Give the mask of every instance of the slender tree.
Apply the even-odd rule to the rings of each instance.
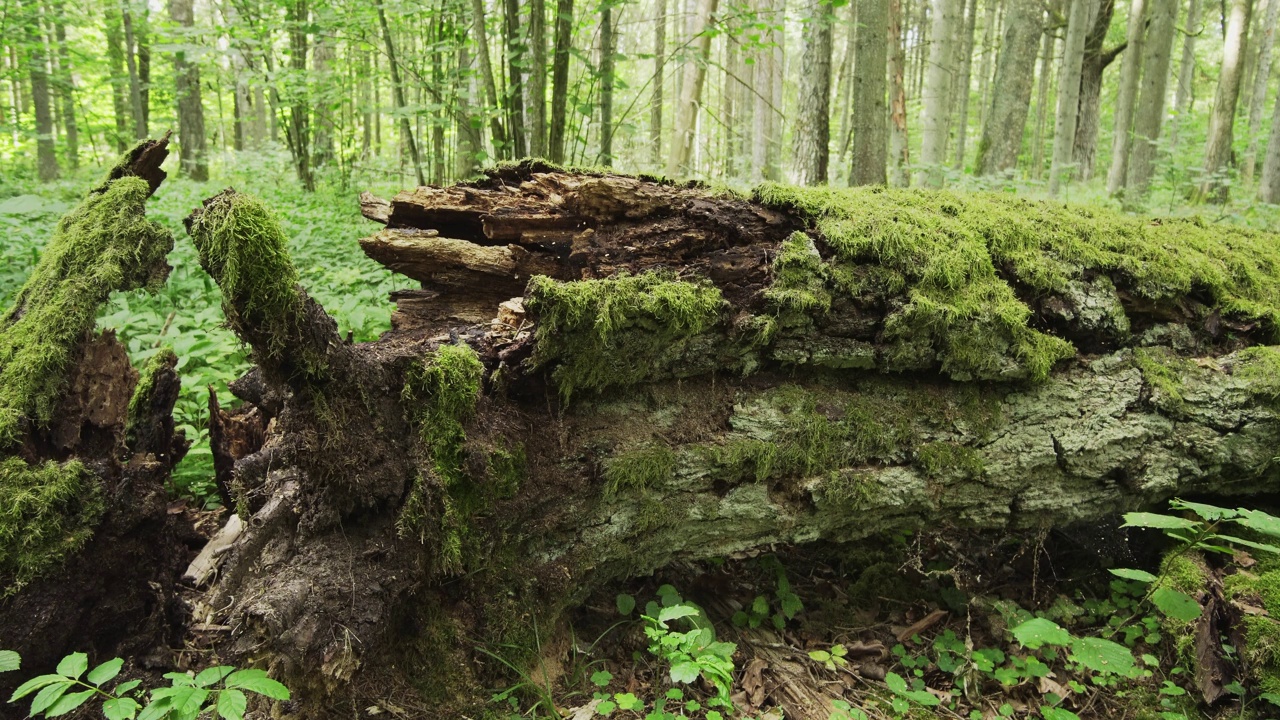
[[[1016,167],[1030,105],[1034,76],[1031,70],[1034,66],[1044,26],[1044,11],[1038,0],[1009,0],[1004,37],[996,65],[994,85],[999,90],[992,95],[975,161],[975,173],[979,175],[993,175],[1009,171]]]
[[[549,130],[549,157],[554,162],[562,164],[565,160],[565,145],[568,87],[574,4],[573,0],[557,0],[553,61],[552,82],[551,119]],[[472,0],[478,6],[482,4],[482,0]]]
[[[147,116],[147,105],[143,88],[144,79],[143,77],[141,45],[138,41],[138,35],[135,31],[135,10],[131,5],[130,0],[125,0],[122,4],[122,16],[126,47],[125,57],[129,76],[129,93],[133,122],[134,138],[140,140],[148,137]]]
[[[613,0],[601,0],[601,23],[600,32],[601,42],[599,71],[601,87],[600,98],[600,163],[606,167],[613,166],[613,157],[612,143],[613,137],[613,98],[614,92],[616,43],[614,27],[614,11]]]
[[[128,141],[132,134],[130,128],[133,117],[130,102],[129,75],[126,69],[124,32],[120,7],[113,2],[106,2],[104,6],[104,31],[107,52],[106,57],[110,83],[115,125],[113,141],[117,152],[124,152],[128,145]]]
[[[1045,133],[1047,122],[1050,89],[1054,56],[1055,39],[1049,29],[1060,27],[1059,16],[1063,0],[1051,0],[1048,13],[1052,22],[1045,24],[1040,53],[1040,66],[1036,94],[1036,120],[1033,137],[1031,177],[1038,180],[1042,175],[1044,168]]]
[[[1259,46],[1254,74],[1254,80],[1247,117],[1247,133],[1248,143],[1246,151],[1241,161],[1241,176],[1247,183],[1253,179],[1261,131],[1261,125],[1266,99],[1266,93],[1272,71],[1272,51],[1274,43],[1277,20],[1280,15],[1280,0],[1270,0],[1260,29]]]
[[[1078,102],[1078,117],[1072,153],[1072,161],[1081,180],[1088,180],[1092,178],[1101,121],[1101,97],[1104,72],[1127,47],[1124,43],[1110,49],[1105,49],[1104,44],[1114,12],[1114,0],[1095,0],[1092,7],[1091,29],[1086,38]]]
[[[958,106],[955,151],[953,165],[957,170],[963,171],[965,164],[971,85],[972,60],[976,30],[977,0],[969,0],[962,34],[956,48],[959,55],[959,73],[957,77],[955,90]]]
[[[484,6],[484,0],[471,0],[472,18],[472,30],[475,42],[480,76],[489,107],[494,108],[500,107],[495,78],[491,62]],[[498,159],[511,157],[511,148],[502,121],[497,114],[490,114],[491,139]],[[559,72],[560,52],[559,25],[557,25],[556,71]],[[555,125],[552,126],[553,140],[552,161],[563,162],[563,156],[556,157],[554,141]],[[559,119],[560,130],[563,134],[563,107],[561,105]],[[385,35],[385,22],[384,27],[384,35],[390,43],[389,35]],[[393,75],[398,74],[398,70],[394,70]]]
[[[662,150],[666,46],[667,0],[656,0],[657,15],[655,19],[653,52],[654,66],[652,81],[652,96],[650,110],[650,135],[651,163],[654,168],[660,167],[662,163]]]
[[[399,65],[391,33],[387,22],[385,10],[381,0],[373,0],[383,37],[392,79],[393,97],[400,116],[401,130],[406,142],[414,168],[417,181],[420,187],[426,183],[413,128],[406,110],[406,104]]]
[[[1232,144],[1234,122],[1243,72],[1243,61],[1245,53],[1252,6],[1250,0],[1231,0],[1223,49],[1223,55],[1213,109],[1210,119],[1203,170],[1204,177],[1196,193],[1197,200],[1211,199],[1218,202],[1226,202],[1228,185],[1220,175],[1225,171]]]
[[[902,0],[888,0],[889,41],[889,161],[888,184],[894,187],[906,187],[909,182],[908,168],[910,163],[905,86],[905,67],[906,53],[903,45]]]
[[[799,105],[795,129],[793,154],[797,183],[804,185],[826,184],[828,177],[830,130],[830,95],[834,16],[830,0],[812,0],[806,13],[809,20],[804,36],[805,40],[799,75]]]
[[[1178,70],[1178,79],[1174,104],[1175,109],[1170,131],[1170,142],[1176,146],[1180,127],[1184,118],[1191,108],[1195,62],[1194,52],[1196,39],[1201,32],[1199,12],[1201,0],[1189,0],[1182,52]]]
[[[508,67],[506,101],[508,140],[512,143],[513,157],[524,157],[528,152],[524,85],[523,81],[525,46],[521,33],[520,20],[520,0],[503,0],[504,16],[504,36]]]
[[[1053,147],[1049,183],[1050,195],[1059,195],[1063,184],[1070,176],[1077,120],[1081,73],[1084,59],[1084,47],[1090,23],[1089,15],[1091,0],[1071,0],[1063,60],[1059,82],[1058,106],[1055,116]]]
[[[1147,17],[1145,0],[1131,0],[1126,34],[1127,50],[1122,59],[1114,119],[1111,158],[1107,179],[1107,191],[1113,195],[1123,188],[1127,174],[1133,122],[1134,105],[1141,73]]]
[[[710,52],[711,38],[710,29],[713,15],[718,7],[718,0],[697,0],[697,10],[690,19],[689,30],[690,43],[696,49],[697,59],[685,64],[676,114],[675,132],[666,167],[666,175],[673,177],[687,171],[697,132],[696,121],[701,99],[702,89],[705,78],[705,67]]]
[[[979,72],[979,128],[985,128],[988,105],[990,100],[989,91],[997,47],[999,25],[998,12],[1003,9],[1002,0],[986,0],[985,5],[985,14],[983,28],[982,51],[982,60]]]
[[[47,59],[47,51],[45,37],[41,31],[40,8],[36,0],[26,0],[26,4],[17,6],[25,33],[26,45],[26,63],[31,85],[31,106],[34,112],[37,143],[37,173],[41,182],[49,182],[58,178],[59,170],[54,137],[54,124]]]
[[[888,128],[886,108],[886,66],[888,50],[889,12],[889,0],[863,0],[858,7],[859,28],[857,33],[855,65],[859,71],[853,78],[853,146],[849,185],[874,185],[887,183],[886,166],[888,146]]]
[[[1280,94],[1277,94],[1272,117],[1268,143],[1262,169],[1258,192],[1259,199],[1269,204],[1280,204]]]
[[[916,184],[927,187],[941,187],[943,183],[946,143],[948,134],[954,71],[954,47],[960,12],[959,0],[933,0],[934,17],[932,27],[933,42],[930,46],[928,64],[922,90],[923,107],[922,138],[919,167],[915,179]]]
[[[198,65],[187,60],[185,52],[180,50],[174,53],[175,87],[178,110],[178,135],[180,146],[180,167],[184,175],[198,181],[208,180],[208,164],[206,148],[204,113],[201,95],[200,74]],[[170,18],[184,31],[184,38],[194,27],[194,0],[170,0],[169,5]]]
[[[67,34],[66,8],[64,0],[58,0],[49,6],[53,15],[51,19],[54,30],[54,38],[57,51],[54,57],[56,85],[60,102],[61,116],[64,132],[64,148],[68,166],[72,171],[79,166],[79,131],[75,95],[75,86]]]
[[[1135,206],[1142,204],[1148,191],[1158,151],[1157,145],[1164,116],[1165,100],[1179,0],[1150,0],[1149,7],[1150,17],[1142,62],[1143,71],[1136,103],[1133,137],[1124,193],[1126,205]]]
[[[548,155],[547,144],[546,85],[547,69],[546,6],[546,0],[530,0],[529,5],[530,18],[529,31],[531,49],[530,58],[529,92],[530,152],[533,156],[544,157]]]

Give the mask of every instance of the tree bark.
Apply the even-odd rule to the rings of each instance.
[[[32,107],[34,112],[37,143],[37,174],[41,182],[50,182],[58,178],[59,170],[54,135],[54,126],[46,44],[40,28],[40,8],[36,0],[29,0],[25,9],[25,17],[20,16],[25,27],[27,72],[32,88]]]
[[[115,124],[113,143],[118,152],[124,152],[131,136],[130,129],[131,114],[129,74],[126,70],[124,31],[120,8],[113,3],[107,3],[104,9],[104,29],[107,53],[107,65],[109,73]]]
[[[1203,169],[1204,177],[1196,193],[1196,199],[1200,201],[1226,202],[1229,185],[1221,175],[1226,172],[1233,139],[1233,128],[1242,79],[1243,61],[1247,46],[1247,36],[1252,7],[1251,0],[1232,0],[1224,40],[1222,63],[1209,126]]]
[[[174,53],[175,83],[178,111],[178,135],[180,146],[180,166],[183,174],[198,182],[208,180],[208,163],[199,67],[195,63],[187,61],[185,52],[179,51]],[[193,0],[169,0],[169,12],[172,20],[187,31],[194,27]]]
[[[1127,50],[1123,57],[1114,119],[1111,161],[1107,179],[1107,192],[1113,195],[1119,193],[1124,187],[1127,174],[1133,123],[1134,106],[1141,75],[1147,17],[1145,0],[1131,0],[1126,38]]]
[[[511,145],[498,112],[501,105],[499,101],[490,55],[483,0],[471,0],[472,29],[477,48],[480,73],[489,109],[491,140],[499,159],[511,158]],[[562,162],[564,111],[562,85],[559,81],[561,56],[560,18],[557,25],[555,77],[557,81],[553,95],[553,118],[551,131],[552,161]],[[560,130],[560,158],[556,152],[556,129]],[[559,115],[556,111],[556,98],[561,100]],[[572,0],[561,0],[561,5],[568,1],[571,10]]]
[[[762,55],[754,66],[755,88],[753,113],[751,178],[754,182],[779,179],[779,147],[782,125],[780,114],[781,95],[779,90],[783,61],[782,44],[785,40],[785,34],[777,32],[773,15],[779,11],[771,5],[771,0],[756,0],[756,6],[761,15],[770,19],[762,35]],[[677,108],[677,121],[680,104]]]
[[[700,108],[703,83],[705,79],[705,64],[709,56],[711,40],[710,30],[712,17],[718,6],[718,0],[698,0],[696,13],[689,20],[689,38],[699,59],[685,63],[676,112],[676,119],[673,139],[665,170],[667,176],[674,177],[689,172],[689,164],[697,134],[696,120]]]
[[[1166,93],[1179,1],[1175,0],[1150,0],[1150,20],[1144,49],[1145,55],[1142,61],[1143,71],[1136,108],[1134,130],[1125,193],[1125,203],[1133,206],[1140,205],[1146,198],[1158,153],[1158,142],[1163,125]]]
[[[511,142],[513,157],[520,158],[525,157],[528,153],[524,83],[523,82],[525,43],[521,36],[520,17],[520,0],[503,0],[504,15],[504,38],[508,64],[506,103],[508,138]]]
[[[1053,66],[1055,39],[1048,29],[1058,24],[1057,17],[1062,6],[1062,0],[1053,0],[1048,9],[1049,23],[1045,25],[1040,54],[1040,69],[1038,78],[1036,97],[1036,121],[1033,139],[1031,175],[1033,179],[1039,180],[1044,170],[1044,157],[1045,133],[1048,115],[1048,100]]]
[[[975,173],[979,175],[995,175],[1010,172],[1016,168],[1030,106],[1036,57],[1041,38],[1044,33],[1042,5],[1034,0],[1010,0],[1004,38],[997,61],[994,84],[999,90],[992,94],[991,102],[975,162]]]
[[[888,0],[889,40],[889,161],[888,184],[892,187],[907,187],[910,179],[908,170],[910,163],[906,100],[905,75],[906,52],[903,45],[902,0]]]
[[[1070,11],[1062,66],[1059,77],[1057,110],[1055,116],[1053,146],[1048,188],[1051,195],[1059,195],[1065,182],[1069,181],[1073,173],[1072,163],[1076,128],[1079,117],[1078,109],[1085,43],[1090,26],[1089,12],[1093,0],[1070,0]]]
[[[1258,196],[1261,201],[1273,204],[1280,204],[1280,94],[1276,99],[1272,117],[1272,122],[1259,185]]]
[[[530,24],[531,64],[529,80],[530,140],[530,153],[535,157],[547,157],[546,77],[547,72],[546,0],[530,0]]]
[[[850,185],[883,185],[887,183],[886,169],[887,153],[889,148],[888,115],[885,102],[886,90],[889,17],[889,0],[865,0],[859,4],[858,13],[859,26],[857,34],[855,67],[857,71],[853,78],[853,149],[849,180]]]
[[[1202,30],[1200,26],[1200,0],[1189,0],[1182,52],[1178,72],[1178,82],[1175,94],[1174,115],[1170,130],[1170,141],[1173,146],[1177,147],[1179,130],[1183,120],[1190,111],[1192,102],[1195,65],[1195,41]]]
[[[1123,45],[1107,50],[1103,46],[1114,12],[1114,0],[1102,0],[1095,8],[1092,28],[1086,40],[1078,107],[1078,119],[1072,157],[1080,179],[1086,181],[1092,178],[1101,121],[1101,96],[1104,72],[1127,47]]]
[[[600,142],[600,164],[606,167],[611,167],[613,163],[613,101],[615,78],[615,69],[616,43],[613,13],[614,13],[613,0],[605,0],[601,13],[600,35],[601,39],[599,72],[601,85],[600,102],[600,126],[599,130]]]
[[[799,105],[794,133],[793,161],[797,183],[804,185],[819,185],[827,183],[829,165],[831,72],[833,49],[834,12],[831,3],[815,0],[806,9],[807,23],[804,46],[800,63]]]
[[[650,111],[650,136],[649,141],[651,153],[650,164],[655,169],[663,167],[663,127],[666,45],[667,0],[657,0],[657,16],[654,22],[654,64]]]
[[[68,167],[73,170],[79,168],[79,133],[75,95],[75,86],[66,31],[65,6],[62,2],[52,3],[54,35],[57,44],[56,65],[58,92],[61,102],[61,118],[64,129],[64,144]]]
[[[969,106],[971,90],[971,72],[976,28],[977,0],[969,0],[962,37],[957,45],[957,51],[959,55],[959,72],[956,83],[956,93],[958,97],[958,107],[955,152],[953,167],[959,171],[964,172],[969,120]]]
[[[1280,17],[1280,0],[1271,0],[1267,6],[1267,11],[1261,27],[1260,46],[1258,50],[1252,94],[1250,98],[1247,120],[1247,131],[1248,145],[1241,162],[1241,178],[1247,183],[1253,181],[1261,129],[1261,125],[1272,68],[1272,53],[1277,22]]]
[[[917,186],[937,188],[943,186],[947,136],[950,128],[951,92],[954,82],[955,68],[953,64],[957,30],[961,20],[958,16],[962,0],[933,0],[932,43],[929,48],[928,63],[922,88],[923,114],[921,124],[922,141],[918,167],[914,179]]]
[[[141,45],[136,27],[134,11],[129,0],[123,0],[121,5],[125,40],[126,53],[125,57],[129,75],[129,83],[130,105],[132,113],[134,138],[139,141],[148,136],[147,123],[147,105],[144,93],[141,62]]]
[[[979,76],[979,117],[978,121],[980,132],[985,129],[990,98],[989,90],[994,66],[994,58],[998,52],[998,46],[1000,23],[997,12],[1004,10],[1005,3],[1000,0],[989,0],[985,6],[982,47],[982,59]],[[1030,67],[1034,68],[1034,58]],[[998,14],[1003,17],[1003,12]]]

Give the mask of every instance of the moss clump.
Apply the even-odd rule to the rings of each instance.
[[[161,374],[172,370],[176,365],[178,359],[173,349],[167,346],[162,348],[150,358],[140,372],[139,381],[130,400],[127,414],[126,435],[127,441],[131,443],[135,442],[137,429],[149,419],[152,404],[154,400],[155,386],[158,378]]]
[[[527,459],[523,444],[517,443],[513,448],[501,447],[490,451],[488,459],[488,472],[494,483],[494,490],[498,497],[505,498],[515,497],[525,477]]]
[[[1183,389],[1183,377],[1191,366],[1190,362],[1179,358],[1171,351],[1161,348],[1138,348],[1134,350],[1133,361],[1141,373],[1146,384],[1158,393],[1155,401],[1157,405],[1170,410],[1176,410],[1184,406]]]
[[[949,442],[932,442],[921,446],[916,452],[915,463],[926,477],[934,480],[957,476],[967,478],[980,477],[985,471],[985,465],[981,455],[969,447]]]
[[[637,275],[620,275],[609,279],[559,282],[543,276],[534,276],[526,292],[526,307],[538,317],[535,365],[542,366],[559,363],[552,374],[566,400],[577,389],[600,390],[611,386],[635,384],[670,369],[688,345],[688,340],[718,324],[728,306],[718,289],[706,282],[682,281],[662,272]]]
[[[623,489],[638,489],[649,488],[671,479],[676,467],[676,453],[668,446],[656,443],[649,443],[615,455],[604,461],[604,474],[607,492],[613,494]]]
[[[713,476],[719,479],[737,481],[750,478],[757,482],[763,482],[773,475],[778,458],[778,444],[750,438],[735,438],[724,443],[698,446],[697,451],[713,469]]]
[[[205,206],[190,218],[188,230],[198,251],[201,265],[218,284],[223,296],[223,311],[232,330],[252,346],[255,363],[272,368],[289,358],[295,358],[298,367],[285,369],[289,373],[318,378],[327,367],[325,357],[310,348],[302,336],[305,305],[299,289],[299,277],[287,251],[288,242],[274,214],[265,203],[251,196],[228,190],[206,201]]]
[[[8,597],[79,549],[92,535],[105,507],[100,488],[93,475],[78,460],[61,464],[51,461],[33,467],[17,457],[0,461],[0,588],[0,598]]]
[[[1249,387],[1252,392],[1273,402],[1280,401],[1280,346],[1255,346],[1242,351],[1238,356],[1240,360],[1239,372],[1250,381]]]
[[[429,521],[432,484],[438,483],[440,560],[440,570],[447,572],[461,571],[462,547],[466,530],[464,522],[484,501],[482,491],[469,479],[463,466],[466,458],[466,424],[474,415],[480,392],[484,368],[474,350],[465,345],[445,345],[429,355],[409,372],[401,395],[410,421],[418,428],[428,465],[411,490],[398,518],[398,529],[402,536],[416,535],[424,543],[432,529]],[[436,483],[428,483],[428,474]]]
[[[159,287],[169,269],[163,260],[174,245],[170,231],[145,218],[145,202],[151,191],[145,179],[123,176],[88,194],[78,206],[61,219],[32,274],[17,295],[13,306],[0,319],[0,449],[17,441],[22,417],[42,426],[50,421],[65,381],[65,374],[80,341],[94,327],[98,309],[114,291]]]
[[[861,509],[865,503],[874,497],[876,488],[875,473],[865,470],[857,470],[844,469],[831,471],[824,479],[818,489],[818,493],[825,504],[838,506],[853,510]]]
[[[824,284],[825,267],[812,240],[805,233],[795,232],[785,240],[773,264],[774,280],[765,293],[765,298],[778,309],[809,313],[813,312],[824,314],[830,310],[831,296]]]

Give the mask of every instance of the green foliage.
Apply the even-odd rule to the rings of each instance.
[[[102,491],[95,476],[78,461],[59,463],[52,461],[33,466],[18,458],[0,460],[0,584],[4,589],[0,594],[0,600],[18,592],[27,584],[82,547],[91,536],[104,510]]]
[[[824,278],[826,269],[812,240],[805,233],[796,232],[789,236],[783,243],[773,265],[774,280],[765,293],[765,298],[779,310],[789,310],[805,313],[815,312],[824,315],[831,307],[831,296],[825,286]]]
[[[92,700],[100,700],[102,715],[109,720],[193,720],[202,717],[216,717],[222,720],[244,720],[248,702],[247,693],[254,693],[273,700],[288,700],[291,694],[284,685],[268,677],[266,671],[254,669],[238,670],[232,666],[209,667],[197,674],[168,673],[164,676],[172,684],[150,690],[148,701],[139,679],[116,683],[112,689],[105,687],[120,674],[125,662],[119,658],[109,660],[89,670],[88,656],[83,653],[74,653],[63,658],[53,674],[41,675],[19,685],[8,701],[13,703],[35,693],[29,711],[31,717],[55,717],[71,713]]]
[[[601,390],[607,387],[639,383],[668,369],[672,361],[688,349],[691,338],[719,323],[727,306],[718,289],[706,282],[678,280],[674,276],[657,272],[638,275],[619,275],[608,279],[559,282],[543,276],[534,276],[526,291],[526,307],[537,316],[535,364],[543,367],[555,365],[552,375],[566,400],[577,390]]]
[[[675,602],[658,608],[651,606],[642,617],[645,623],[645,635],[649,642],[649,651],[668,664],[670,681],[679,684],[690,684],[701,678],[716,689],[716,696],[708,702],[713,706],[733,708],[729,698],[734,670],[732,656],[736,649],[736,644],[716,640],[714,629],[706,619],[699,607],[683,602]],[[678,621],[689,629],[679,630],[672,626]]]
[[[164,257],[173,247],[173,237],[166,228],[145,218],[145,205],[150,189],[145,179],[124,176],[85,196],[81,203],[60,220],[31,275],[15,296],[12,307],[0,318],[0,449],[17,441],[21,417],[43,425],[50,421],[65,380],[64,374],[80,341],[93,329],[98,310],[113,292],[156,287],[163,282]]]
[[[445,572],[459,572],[462,568],[462,547],[466,532],[465,521],[484,501],[483,495],[468,476],[463,466],[466,458],[466,423],[473,417],[480,394],[484,368],[474,350],[464,345],[443,345],[408,372],[401,398],[411,421],[418,430],[428,465],[411,490],[399,516],[398,527],[402,536],[417,535],[424,543],[427,538],[431,493],[425,473],[434,478],[442,491],[440,517],[442,540],[440,566]]]

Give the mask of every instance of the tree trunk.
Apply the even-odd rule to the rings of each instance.
[[[953,166],[956,170],[963,172],[965,168],[965,159],[969,121],[969,105],[971,90],[971,73],[975,34],[976,30],[977,0],[969,0],[967,14],[962,37],[957,44],[957,51],[959,55],[959,72],[956,83],[958,107],[955,152]]]
[[[800,75],[797,120],[794,133],[793,159],[797,183],[804,185],[821,185],[827,183],[829,166],[831,69],[833,50],[834,13],[830,2],[814,0],[805,11],[808,21],[799,71]]]
[[[547,69],[546,8],[546,0],[530,0],[530,42],[532,46],[529,82],[529,104],[531,129],[530,136],[530,153],[535,157],[547,157],[546,83]]]
[[[285,21],[288,29],[290,69],[294,72],[294,80],[286,86],[289,110],[286,138],[298,179],[306,191],[314,191],[315,184],[311,152],[310,105],[309,90],[304,79],[308,64],[309,43],[307,26],[310,21],[309,0],[288,0],[285,7]],[[416,146],[413,150],[415,165],[417,160]],[[388,46],[389,57],[393,57],[390,46]],[[419,168],[418,177],[421,183],[422,174]],[[380,2],[374,1],[381,9]],[[403,107],[403,97],[399,106]],[[395,66],[392,62],[393,74]],[[380,14],[380,20],[385,18]]]
[[[401,130],[406,140],[414,168],[417,181],[420,186],[426,185],[417,143],[413,133],[413,128],[407,113],[403,87],[394,45],[392,39],[381,0],[373,0],[378,13],[378,18],[384,41],[391,73],[394,99],[401,116],[400,120]],[[485,51],[483,45],[480,49],[482,55]]]
[[[756,6],[761,15],[771,19],[765,23],[767,27],[762,33],[763,55],[754,65],[755,87],[753,115],[751,177],[753,182],[779,179],[779,147],[782,131],[780,80],[782,75],[783,57],[782,45],[785,41],[785,34],[777,31],[774,26],[782,24],[772,20],[774,13],[781,12],[771,4],[772,0],[756,0]]]
[[[1051,22],[1045,26],[1040,53],[1040,68],[1038,79],[1036,97],[1036,122],[1033,140],[1031,177],[1039,181],[1044,169],[1044,157],[1045,133],[1048,115],[1048,102],[1054,55],[1054,36],[1047,30],[1056,23],[1055,17],[1062,6],[1062,0],[1053,0],[1050,4],[1048,15]]]
[[[858,7],[859,28],[857,33],[855,66],[857,71],[853,78],[853,149],[849,180],[850,185],[883,185],[887,183],[886,164],[889,145],[888,128],[888,115],[885,103],[886,89],[889,18],[889,0],[863,0]]]
[[[146,103],[144,97],[140,63],[141,58],[140,47],[135,29],[135,16],[129,0],[124,0],[121,4],[126,47],[126,61],[129,77],[129,93],[133,124],[134,140],[142,140],[148,136]]]
[[[490,55],[484,8],[484,0],[471,0],[472,18],[472,29],[477,48],[480,73],[489,109],[491,139],[498,159],[507,159],[511,157],[511,147],[498,112],[500,106]],[[557,82],[553,95],[552,156],[553,162],[562,162],[564,110],[563,98],[560,93],[561,85],[558,81],[561,61],[560,24],[561,20],[557,20],[556,59],[555,69]],[[560,159],[556,155],[556,132],[558,126],[560,133]],[[557,116],[555,101],[558,97],[562,102]],[[561,0],[561,4],[568,1],[571,10],[572,0]],[[393,74],[399,74],[396,69]]]
[[[75,98],[75,87],[66,32],[65,6],[62,2],[52,3],[54,34],[57,46],[57,78],[58,92],[61,102],[61,113],[64,130],[65,152],[69,169],[76,170],[79,166],[79,151],[77,114]]]
[[[601,39],[599,72],[601,85],[600,100],[600,152],[599,156],[600,164],[606,167],[611,167],[613,163],[613,104],[616,45],[612,0],[605,0],[601,12],[600,35]]]
[[[1179,129],[1183,120],[1191,110],[1195,64],[1194,48],[1196,39],[1202,30],[1200,26],[1200,0],[1189,0],[1182,52],[1178,72],[1178,83],[1175,95],[1175,110],[1170,132],[1170,143],[1175,147],[1177,146]]]
[[[1062,66],[1059,77],[1057,110],[1055,116],[1053,146],[1048,189],[1052,196],[1060,194],[1063,184],[1071,179],[1073,172],[1072,162],[1076,129],[1079,117],[1078,109],[1085,43],[1090,27],[1090,7],[1094,0],[1070,0],[1070,11]]]
[[[521,36],[520,19],[520,0],[503,0],[504,16],[504,38],[507,55],[508,68],[506,105],[507,115],[507,129],[512,148],[513,157],[520,158],[525,157],[528,153],[524,84],[523,80],[525,43]]]
[[[1196,193],[1197,200],[1202,201],[1209,199],[1215,202],[1226,202],[1229,185],[1223,176],[1227,171],[1227,164],[1232,148],[1234,119],[1242,80],[1243,61],[1247,45],[1247,31],[1249,26],[1252,5],[1251,0],[1231,0],[1223,49],[1223,55],[1206,144],[1203,179]]]
[[[997,42],[1000,36],[998,33],[1000,22],[997,18],[998,10],[1002,9],[1004,4],[1001,0],[988,0],[985,5],[985,11],[982,46],[982,59],[979,78],[979,129],[985,129],[990,98],[989,90],[994,66],[994,58],[998,51]],[[1029,67],[1034,68],[1034,57]]]
[[[174,52],[175,82],[178,116],[178,136],[180,147],[180,166],[184,175],[196,181],[208,181],[208,164],[199,68],[196,63],[187,61],[185,51]],[[170,19],[189,32],[194,26],[193,0],[169,0]]]
[[[711,40],[710,28],[712,16],[718,5],[718,0],[698,0],[696,13],[690,18],[689,27],[690,44],[695,50],[698,59],[685,63],[677,107],[674,138],[667,161],[666,175],[673,178],[689,171],[689,162],[696,139],[697,127],[696,121],[701,102],[702,87],[705,77],[705,64],[709,56]]]
[[[1247,130],[1248,146],[1241,163],[1242,179],[1247,183],[1253,180],[1259,141],[1261,134],[1261,125],[1272,67],[1272,52],[1277,21],[1280,16],[1280,0],[1270,0],[1262,26],[1254,81],[1247,118]]]
[[[1124,188],[1128,167],[1135,100],[1141,75],[1141,64],[1144,54],[1144,44],[1147,18],[1145,0],[1130,0],[1128,26],[1126,38],[1127,52],[1123,55],[1114,119],[1112,153],[1107,179],[1107,192],[1113,195],[1118,193]]]
[[[130,101],[130,76],[126,69],[124,29],[119,6],[113,3],[107,3],[104,9],[104,32],[106,40],[107,60],[111,88],[115,125],[113,144],[118,152],[124,152],[131,137],[130,128],[132,117]]]
[[[891,187],[906,188],[910,179],[908,170],[910,163],[905,84],[904,80],[906,53],[903,45],[902,0],[888,0],[889,40],[889,162],[888,183]]]
[[[1280,95],[1277,95],[1273,112],[1271,127],[1259,185],[1258,196],[1261,201],[1273,204],[1280,204]]]
[[[1173,40],[1175,34],[1179,0],[1150,0],[1150,21],[1144,48],[1143,69],[1135,113],[1134,134],[1124,197],[1127,205],[1137,206],[1144,202],[1154,170],[1158,151],[1158,142],[1163,123]]]
[[[656,0],[657,8],[654,29],[654,65],[650,112],[650,136],[649,141],[651,154],[650,163],[655,170],[663,166],[663,126],[667,11],[667,0]]]
[[[839,118],[837,141],[838,149],[836,167],[842,167],[852,147],[853,125],[853,91],[855,61],[854,57],[860,21],[857,3],[850,3],[848,10],[848,22],[836,22],[846,27],[843,50],[840,54],[839,70],[835,79],[836,97],[833,115]],[[838,13],[834,13],[832,17],[838,17]]]
[[[1044,11],[1038,0],[1009,0],[1004,37],[995,72],[994,87],[999,89],[992,94],[990,107],[975,161],[975,174],[980,175],[996,175],[1010,172],[1016,168],[1030,105],[1037,52],[1044,29],[1043,21]]]
[[[27,0],[29,4],[25,8],[25,17],[19,14],[25,27],[27,68],[32,88],[32,107],[34,111],[37,143],[37,173],[41,182],[51,182],[59,177],[59,169],[54,137],[54,126],[46,44],[40,28],[40,9],[36,0]]]
[[[1105,71],[1120,53],[1126,50],[1125,44],[1109,50],[1102,48],[1114,11],[1114,0],[1101,0],[1100,7],[1096,5],[1091,30],[1086,40],[1078,105],[1078,119],[1072,157],[1080,179],[1086,181],[1092,178],[1101,121],[1100,112],[1103,77]]]
[[[312,148],[313,167],[322,168],[334,163],[334,146],[337,130],[332,107],[342,91],[333,70],[337,50],[333,39],[326,37],[322,31],[317,33],[312,55],[312,77],[316,89],[315,106],[315,116],[316,126]]]
[[[945,150],[950,125],[951,91],[954,84],[954,48],[958,27],[961,21],[959,16],[962,0],[933,0],[934,15],[932,29],[933,41],[929,48],[928,63],[922,90],[923,112],[921,124],[922,141],[919,161],[914,183],[923,187],[942,187],[944,180]]]

